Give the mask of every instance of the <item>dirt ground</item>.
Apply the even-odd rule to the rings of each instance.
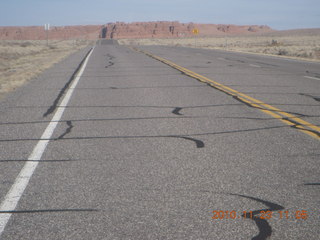
[[[192,38],[158,39],[127,39],[119,40],[120,44],[129,45],[162,45],[177,46],[192,47],[212,49],[221,49],[233,51],[249,52],[253,53],[277,55],[280,56],[293,57],[316,60],[320,60],[320,29],[313,29],[311,30],[306,30],[282,31],[259,35],[211,37],[199,37],[195,36]]]
[[[46,41],[28,41],[0,41],[0,98],[4,96],[7,93],[14,90],[25,83],[27,81],[37,76],[38,74],[51,67],[56,63],[60,61],[74,52],[86,46],[92,42],[80,40],[54,41],[49,41],[48,46]]]

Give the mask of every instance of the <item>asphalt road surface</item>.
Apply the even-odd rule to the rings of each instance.
[[[320,173],[319,169],[320,149],[320,64],[280,58],[210,50],[157,46],[138,46],[134,48],[117,45],[117,41],[101,40],[92,51],[88,48],[78,52],[61,62],[4,99],[0,103],[0,239],[238,239],[320,239]]]

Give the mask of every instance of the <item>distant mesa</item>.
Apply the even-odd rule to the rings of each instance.
[[[196,28],[199,30],[199,36],[208,36],[241,35],[245,34],[262,33],[270,32],[274,30],[267,26],[252,25],[248,26],[213,24],[181,23],[177,21],[172,22],[166,21],[158,21],[156,22],[140,22],[126,23],[122,22],[110,23],[103,25],[72,26],[58,27],[51,27],[49,34],[49,39],[54,39],[59,40],[80,38],[78,39],[88,39],[93,40],[98,38],[115,39],[123,39],[154,38],[180,38],[193,36],[192,30]],[[44,27],[38,26],[34,26],[30,27],[0,27],[0,40],[46,40],[46,33]]]
[[[91,25],[86,26],[71,26],[55,27],[51,27],[48,35],[49,39],[62,40],[73,39],[77,38],[82,39],[97,39],[101,30],[101,26]],[[46,40],[46,32],[43,26],[29,26],[27,27],[0,27],[0,40]]]
[[[266,26],[256,26],[258,25],[247,26],[207,24],[184,23],[176,22],[160,21],[158,22],[148,22],[124,23],[123,22],[111,23],[106,24],[102,29],[100,37],[103,38],[113,38],[117,39],[130,38],[170,38],[189,37],[193,35],[192,30],[196,28],[199,30],[199,36],[222,36],[228,34],[238,34],[263,33],[273,31],[270,27]]]

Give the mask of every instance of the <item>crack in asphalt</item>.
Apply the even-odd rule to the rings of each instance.
[[[70,160],[72,159],[68,160],[35,160],[19,159],[8,159],[4,160],[0,160],[0,163],[9,162],[39,162],[50,163],[57,162],[55,163],[69,162],[80,161],[78,160]]]
[[[114,65],[115,63],[112,61],[115,57],[109,54],[107,54],[108,60],[108,65],[105,66],[105,68],[108,68]]]
[[[215,132],[201,133],[174,135],[154,135],[146,136],[148,135],[142,136],[144,135],[130,136],[96,136],[76,137],[72,137],[60,139],[55,138],[51,139],[41,139],[43,140],[80,140],[101,139],[125,139],[146,138],[174,138],[189,137],[187,138],[194,137],[207,136],[211,135],[230,134],[247,132],[258,131],[262,131],[266,130],[284,128],[289,126],[275,126],[273,127],[266,127],[260,128],[232,130],[230,131]],[[25,138],[21,139],[0,139],[0,142],[9,142],[28,141],[39,141],[40,139],[38,138]]]
[[[178,107],[176,107],[172,112],[173,114],[178,115],[184,115],[179,112],[184,108]]]
[[[178,107],[174,107],[174,111],[173,109],[172,113],[179,116],[184,115],[179,111],[182,111],[184,109],[188,109],[203,108],[218,107],[227,106],[223,104],[218,104],[216,105],[210,105],[194,106]],[[230,104],[230,106],[236,106],[241,104]]]
[[[178,137],[186,140],[194,141],[196,144],[197,148],[204,148],[205,146],[204,142],[200,140],[194,138],[188,137]]]
[[[299,95],[309,97],[315,100],[316,101],[320,102],[320,97],[317,97],[309,94],[299,93]]]
[[[68,127],[63,134],[62,134],[56,139],[55,140],[63,139],[63,137],[70,133],[71,133],[72,129],[74,126],[73,126],[71,121],[67,121],[66,124],[67,122]]]
[[[90,53],[92,49],[92,47],[87,53],[75,70],[70,78],[64,86],[60,91],[58,95],[51,106],[47,109],[47,110],[43,115],[43,117],[46,117],[54,112],[57,107],[60,100],[65,93],[67,89],[68,89],[72,82],[75,78],[77,74],[82,66],[85,60]]]
[[[38,209],[36,210],[23,210],[5,211],[0,211],[0,214],[5,214],[9,213],[14,214],[19,214],[36,213],[43,213],[66,212],[98,212],[101,210],[95,209]]]
[[[185,75],[204,83],[213,88],[233,97],[236,100],[250,107],[255,108],[268,113],[275,112],[280,114],[274,118],[281,120],[290,126],[290,127],[297,128],[302,131],[307,132],[309,135],[318,137],[320,136],[320,132],[316,130],[311,130],[304,127],[312,128],[316,127],[309,123],[307,124],[297,124],[297,121],[292,120],[296,116],[285,118],[284,115],[290,114],[295,115],[299,117],[311,117],[304,114],[293,112],[286,112],[278,109],[266,107],[266,109],[260,105],[268,105],[266,104],[260,103],[255,100],[252,102],[246,100],[242,100],[238,95],[237,91],[231,90],[231,91],[227,89],[220,84],[216,85],[214,82],[210,83],[204,78],[198,74],[194,74],[189,70],[182,70],[185,69],[171,62],[153,55],[149,53],[143,51],[136,48],[133,48],[134,51],[140,52],[167,65],[175,69]],[[177,108],[176,111],[177,114]]]
[[[110,63],[106,66],[104,67],[107,68],[113,66],[115,64],[111,61],[108,62]]]
[[[253,197],[239,194],[234,194],[230,193],[230,195],[238,196],[241,197],[256,201],[262,203],[268,207],[270,208],[266,209],[262,209],[248,212],[248,213],[242,215],[243,218],[253,220],[256,224],[259,230],[259,234],[253,237],[252,240],[264,240],[268,238],[272,235],[272,229],[267,220],[255,216],[259,214],[263,211],[265,212],[268,211],[279,211],[284,209],[284,207],[275,203],[270,202],[268,201]]]
[[[280,67],[277,65],[272,64],[261,62],[257,62],[259,61],[255,62],[255,63],[264,65],[269,66],[276,67]]]
[[[320,137],[320,132],[317,132],[317,131],[305,128],[303,127],[306,125],[303,125],[291,119],[283,117],[282,119],[285,120],[289,121],[290,123],[295,124],[290,126],[290,127],[299,130],[307,131],[316,135],[319,137]]]
[[[236,100],[244,104],[249,107],[261,110],[265,110],[275,112],[277,112],[280,113],[285,111],[277,111],[261,107],[254,106],[251,104],[242,100],[242,99],[237,96],[235,96],[231,94],[225,93],[231,96]],[[295,112],[291,112],[287,111],[284,113],[288,113],[296,115],[298,117],[311,117],[311,116]],[[291,120],[283,118],[281,118],[289,121],[291,121]]]
[[[312,72],[311,72],[307,70],[306,73],[309,74],[311,74],[315,76],[313,77],[318,77],[319,78],[320,77],[320,73]]]
[[[144,117],[132,118],[134,117],[128,118],[113,118],[89,119],[91,118],[85,119],[74,119],[70,121],[77,122],[86,122],[93,121],[91,122],[102,121],[124,121],[143,120],[147,120],[166,119],[190,119],[205,118],[210,116],[183,116],[181,117]],[[57,122],[55,121],[31,121],[29,122],[11,122],[1,123],[0,121],[0,125],[14,125],[33,124],[40,124],[44,123]],[[60,122],[68,122],[66,121],[57,121]]]
[[[294,125],[290,125],[291,128],[295,128],[295,129],[309,132],[314,134],[319,137],[320,137],[320,133],[317,131],[306,128],[309,125],[304,125],[299,123],[291,118],[281,116],[280,120],[285,120],[289,122]],[[230,95],[236,100],[248,106],[249,107],[258,109],[262,110],[266,110],[275,112],[279,112],[280,111],[275,111],[270,109],[266,109],[261,107],[253,106],[253,105],[242,100],[237,96],[236,96],[226,93],[226,94]],[[299,117],[312,117],[306,115],[294,112],[285,112],[288,113],[293,114]]]

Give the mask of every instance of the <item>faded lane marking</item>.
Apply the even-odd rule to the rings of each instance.
[[[261,66],[253,64],[250,64],[251,67],[261,68]]]
[[[42,135],[36,146],[34,148],[31,154],[16,179],[0,206],[0,212],[9,212],[7,213],[0,213],[0,237],[4,230],[23,193],[29,182],[36,168],[41,160],[41,158],[53,134],[56,127],[60,121],[63,114],[69,101],[70,100],[75,88],[79,81],[82,75],[94,48],[93,48],[87,56],[75,78],[68,90],[60,105],[57,109],[52,119]]]
[[[234,97],[239,100],[254,108],[256,108],[269,115],[298,130],[315,138],[316,139],[320,140],[320,127],[317,126],[302,119],[287,112],[281,110],[277,108],[249,96],[208,78],[176,64],[170,61],[147,52],[136,48],[131,49],[140,52],[169,66],[180,71],[186,75],[198,80],[204,83],[206,83],[218,90],[219,90],[229,95]]]

